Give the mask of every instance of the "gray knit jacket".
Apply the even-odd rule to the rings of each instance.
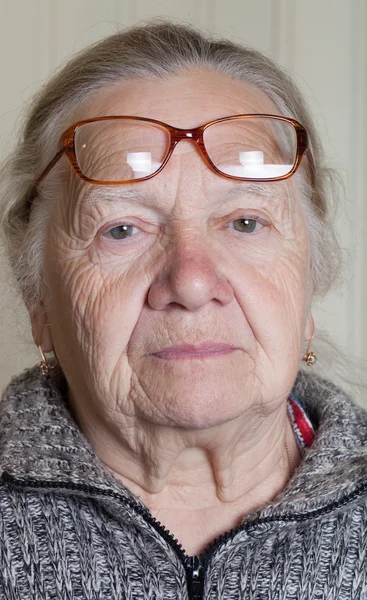
[[[244,518],[243,524],[211,544],[200,558],[187,556],[167,530],[155,520],[144,505],[125,488],[102,464],[72,418],[67,405],[65,383],[60,375],[44,380],[34,368],[14,380],[7,389],[0,404],[0,469],[2,473],[0,492],[0,598],[8,600],[177,600],[185,599],[226,600],[347,600],[367,599],[367,414],[355,405],[339,390],[314,377],[299,373],[293,392],[306,405],[309,416],[317,428],[316,440],[287,487],[274,501]]]

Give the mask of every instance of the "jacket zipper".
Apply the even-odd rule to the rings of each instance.
[[[203,600],[205,571],[210,558],[221,545],[227,542],[238,533],[245,530],[250,531],[260,524],[286,522],[302,522],[331,512],[361,497],[367,490],[367,481],[363,483],[347,496],[322,508],[299,514],[286,514],[278,516],[260,517],[232,529],[217,538],[210,544],[206,548],[200,556],[189,556],[183,551],[182,546],[169,530],[153,517],[148,509],[138,504],[133,498],[129,499],[115,492],[88,485],[65,482],[56,482],[40,481],[31,479],[21,480],[4,471],[1,476],[3,482],[17,488],[29,487],[43,489],[56,489],[61,488],[73,491],[77,491],[116,499],[128,506],[138,514],[160,534],[176,553],[183,565],[186,573],[189,600]]]
[[[188,589],[188,594],[189,600],[203,600],[204,576],[204,570],[202,561],[199,556],[188,556],[185,560],[186,575],[187,579]]]

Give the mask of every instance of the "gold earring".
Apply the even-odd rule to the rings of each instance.
[[[45,355],[41,346],[38,346],[41,356],[42,359],[40,363],[39,362],[39,367],[41,374],[43,377],[47,377],[52,370],[56,367],[58,363],[57,358],[54,364],[52,364],[46,359]]]
[[[317,357],[315,353],[314,352],[310,352],[311,343],[312,343],[313,336],[312,334],[309,340],[308,344],[307,349],[304,355],[301,359],[302,361],[306,362],[307,366],[313,366],[317,361]]]

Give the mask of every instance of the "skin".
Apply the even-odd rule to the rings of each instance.
[[[246,514],[274,498],[283,489],[300,458],[286,411],[286,401],[298,371],[303,344],[311,336],[313,324],[310,312],[312,292],[307,231],[294,178],[260,186],[234,183],[210,170],[193,142],[181,140],[163,171],[149,181],[111,188],[90,185],[78,178],[65,158],[60,195],[49,222],[45,258],[43,306],[31,316],[35,340],[46,350],[54,348],[69,384],[70,404],[76,420],[102,461],[181,542],[189,554],[199,553],[213,538],[241,522]],[[135,115],[154,118],[179,127],[194,127],[215,118],[240,113],[279,113],[270,100],[256,88],[209,71],[193,70],[163,81],[125,81],[103,89],[73,115],[70,122],[99,115]],[[231,352],[165,360],[151,354],[172,344],[199,344],[207,341],[230,344]],[[132,225],[130,237],[118,241],[111,236],[111,228],[124,224]],[[256,220],[255,231],[248,233],[237,230],[239,219]],[[291,464],[287,460],[285,440],[288,446]]]

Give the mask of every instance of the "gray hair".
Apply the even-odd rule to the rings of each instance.
[[[316,293],[322,295],[330,289],[339,270],[339,249],[331,224],[333,175],[323,165],[323,156],[320,142],[300,91],[282,69],[259,52],[229,41],[207,36],[192,27],[159,21],[126,29],[108,37],[77,54],[58,72],[54,75],[33,100],[17,145],[0,171],[0,216],[7,251],[12,269],[19,284],[27,307],[31,311],[38,306],[42,296],[42,279],[45,233],[50,212],[51,198],[38,192],[30,215],[27,206],[27,200],[37,178],[55,154],[59,137],[69,123],[70,117],[78,106],[100,89],[123,79],[167,78],[191,68],[204,68],[256,86],[268,96],[282,114],[296,119],[306,128],[316,169],[311,178],[309,165],[296,173],[309,233],[311,253],[311,271]]]

